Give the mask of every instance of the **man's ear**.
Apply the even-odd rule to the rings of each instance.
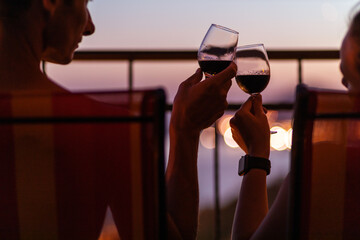
[[[43,5],[44,9],[48,11],[50,13],[51,13],[55,10],[57,3],[60,0],[42,0]]]

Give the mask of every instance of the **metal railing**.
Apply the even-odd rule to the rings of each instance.
[[[163,60],[197,60],[197,51],[79,51],[75,53],[74,60],[91,61],[116,60],[124,60],[129,62],[128,73],[128,86],[131,90],[133,86],[133,67],[134,61],[139,60],[146,60],[150,61]],[[268,50],[267,52],[270,60],[298,60],[298,82],[301,83],[302,81],[302,60],[309,59],[314,60],[337,59],[339,58],[339,50]]]
[[[133,89],[134,76],[133,72],[134,70],[133,66],[135,61],[140,60],[152,61],[165,60],[173,61],[180,60],[191,60],[193,61],[197,59],[197,51],[167,51],[163,50],[161,51],[79,51],[75,53],[74,60],[77,61],[107,61],[111,60],[118,61],[128,61],[128,88],[129,90]],[[295,60],[298,64],[298,83],[303,83],[302,62],[304,60],[324,60],[339,59],[339,50],[268,50],[267,52],[270,60]],[[221,226],[220,219],[219,185],[219,168],[218,170],[219,163],[218,140],[219,136],[216,130],[215,133],[214,164],[215,208],[214,210],[215,214],[215,238],[216,240],[220,239],[221,234],[220,227]],[[293,104],[285,103],[278,104],[271,104],[263,105],[270,110],[289,110],[293,109]],[[237,110],[241,105],[229,103],[228,110]],[[172,108],[172,106],[171,104],[166,107],[169,112]],[[43,63],[43,68],[45,72],[45,63]]]

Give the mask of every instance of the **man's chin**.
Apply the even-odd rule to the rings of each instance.
[[[63,53],[59,54],[55,52],[51,52],[47,53],[44,53],[42,59],[44,61],[52,63],[57,64],[65,65],[70,63],[73,59],[74,55],[73,53],[69,54],[65,54]]]

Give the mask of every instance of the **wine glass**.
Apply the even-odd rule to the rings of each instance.
[[[237,65],[238,70],[236,76],[236,81],[239,87],[245,92],[249,94],[257,94],[262,92],[267,86],[269,82],[270,78],[270,67],[268,58],[267,53],[263,44],[254,44],[252,45],[248,45],[237,47],[236,50],[235,61]]]
[[[238,85],[243,91],[251,95],[261,93],[267,86],[269,82],[270,78],[270,69],[269,60],[265,48],[263,44],[255,44],[242,46],[236,48],[235,61],[237,65],[237,73],[235,78]],[[270,131],[270,134],[274,134],[278,131]]]
[[[234,58],[235,53],[235,49],[237,45],[238,39],[238,32],[233,30],[216,24],[212,24],[206,34],[204,38],[198,51],[198,60],[200,67],[204,73],[206,78],[214,75],[220,72],[230,65]]]

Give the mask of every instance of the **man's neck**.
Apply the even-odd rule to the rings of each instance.
[[[11,28],[11,24],[5,25],[0,23],[0,91],[27,90],[37,89],[38,90],[57,90],[61,89],[57,85],[50,81],[48,79],[40,70],[40,65],[42,50],[42,38],[41,34],[36,34],[37,29],[36,28],[32,34],[25,27],[18,26]]]

